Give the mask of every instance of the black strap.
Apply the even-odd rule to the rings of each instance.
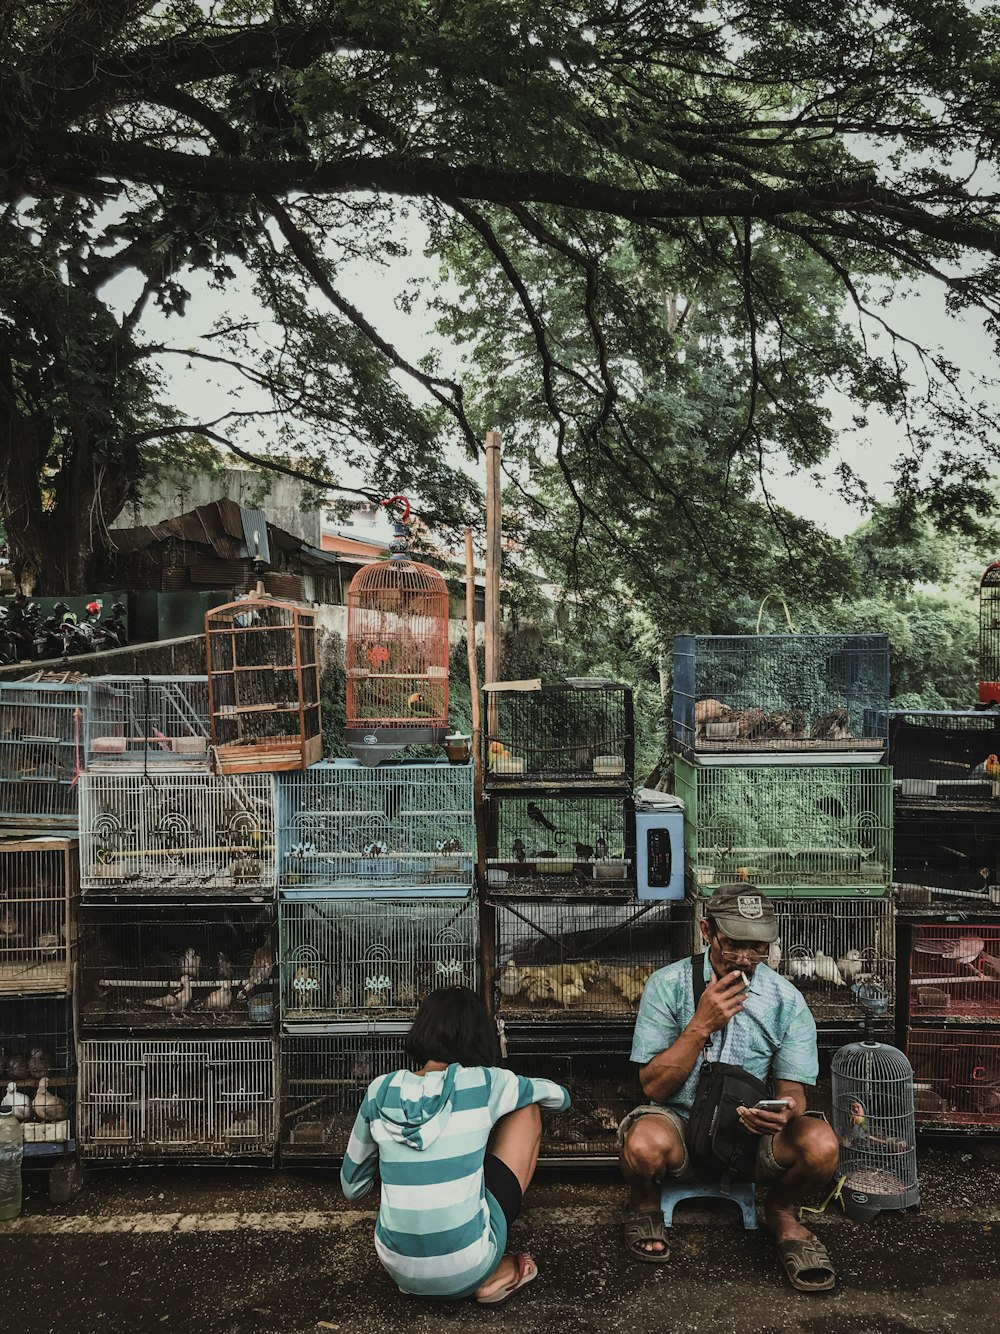
[[[695,954],[691,957],[692,979],[692,985],[695,1009],[698,1004],[707,984],[704,975],[704,954]]]

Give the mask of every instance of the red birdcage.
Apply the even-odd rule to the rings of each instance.
[[[404,514],[396,521],[390,557],[364,567],[353,579],[347,595],[347,745],[363,764],[374,765],[407,745],[440,745],[448,731],[448,589],[441,573],[409,558],[408,551],[409,502],[398,496],[382,503],[404,502]]]
[[[217,772],[226,773],[303,769],[322,758],[322,744],[315,617],[306,607],[265,597],[260,584],[249,596],[212,609],[205,616],[210,728]]]
[[[979,701],[988,705],[1000,704],[1000,562],[994,562],[987,567],[980,581],[979,681]]]

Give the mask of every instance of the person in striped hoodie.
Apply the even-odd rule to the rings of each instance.
[[[377,1258],[403,1292],[423,1297],[454,1299],[473,1296],[482,1304],[502,1303],[538,1274],[530,1254],[505,1254],[508,1229],[521,1210],[523,1193],[534,1174],[541,1138],[540,1106],[561,1113],[571,1104],[567,1089],[547,1079],[528,1079],[500,1067],[497,1033],[480,998],[468,988],[457,986],[432,991],[420,1007],[405,1041],[405,1052],[417,1072],[402,1068],[371,1081],[354,1124],[341,1170],[342,1191],[350,1201],[364,1196],[381,1177],[381,1202],[374,1236]]]

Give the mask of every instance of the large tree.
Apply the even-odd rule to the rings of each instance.
[[[712,531],[752,498],[793,556],[813,540],[767,502],[769,468],[815,466],[833,440],[813,409],[820,378],[855,400],[861,417],[877,405],[907,433],[899,487],[954,519],[979,503],[996,427],[987,403],[924,338],[891,328],[882,302],[915,277],[940,283],[953,310],[978,309],[996,332],[1000,238],[991,170],[997,154],[999,38],[995,8],[924,2],[802,6],[790,0],[702,6],[668,3],[407,0],[407,4],[234,0],[8,0],[0,6],[0,484],[15,570],[36,587],[81,587],[90,550],[169,442],[197,435],[327,482],[415,489],[432,517],[455,521],[470,505],[474,490],[441,446],[450,439],[473,457],[486,424],[434,357],[408,358],[341,289],[342,266],[400,254],[403,214],[452,257],[466,247],[469,293],[491,265],[499,308],[530,335],[537,412],[532,442],[512,458],[512,479],[549,509],[568,504],[575,555],[592,535],[621,536],[621,493],[637,479],[642,545],[665,512],[684,549],[710,554]],[[252,285],[256,316],[222,319],[197,342],[181,322],[174,350],[230,367],[246,390],[221,420],[196,420],[166,393],[161,370],[167,350],[144,330],[151,304],[186,319],[193,273],[225,288]],[[614,266],[622,246],[642,271],[645,292],[694,297],[698,273],[726,276],[731,301],[713,332],[716,352],[739,368],[741,392],[707,374],[651,378],[658,326]],[[803,352],[774,285],[786,260],[802,293],[821,289],[829,356],[815,327]],[[557,289],[575,304],[575,339],[560,343],[548,296]],[[274,418],[265,447],[252,433],[263,403]],[[739,578],[729,541],[716,578]],[[634,338],[635,366],[620,352]]]

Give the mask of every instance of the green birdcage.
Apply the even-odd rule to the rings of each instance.
[[[685,801],[685,848],[690,888],[696,896],[710,896],[718,885],[746,879],[767,893],[800,897],[887,894],[892,880],[892,771],[884,765],[693,764],[677,756],[675,763],[676,795]]]

